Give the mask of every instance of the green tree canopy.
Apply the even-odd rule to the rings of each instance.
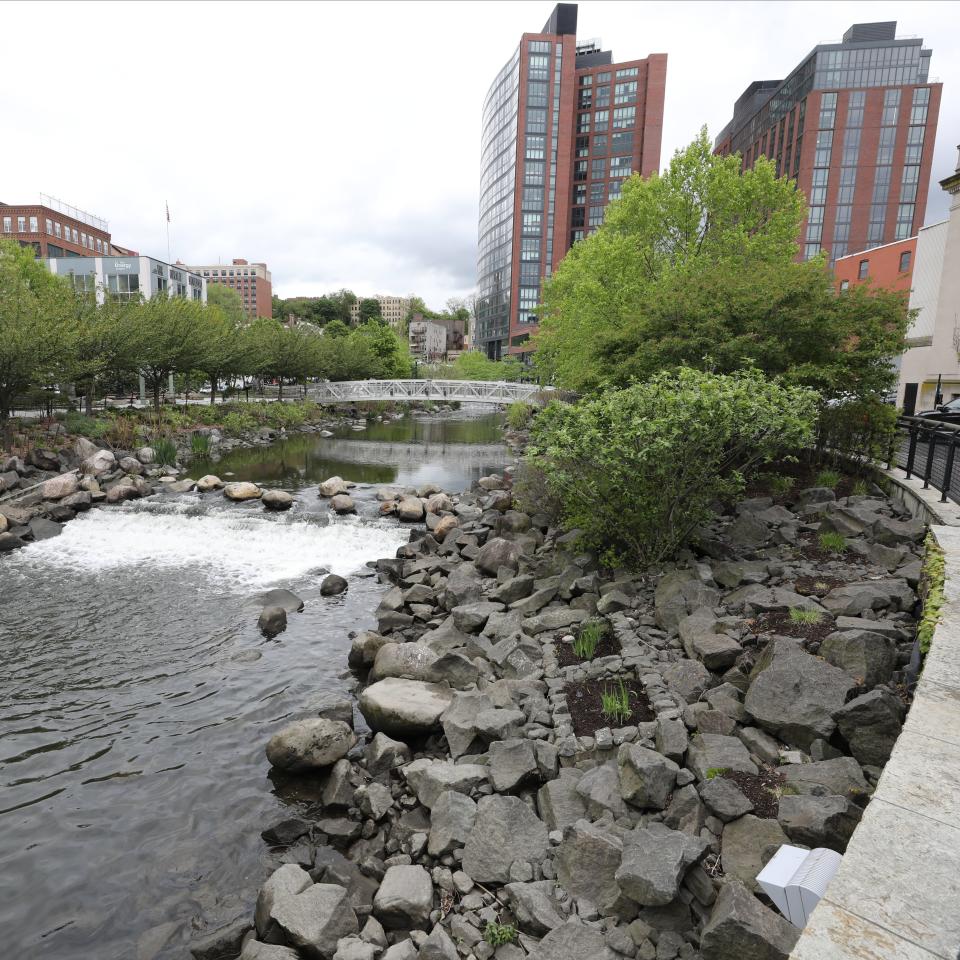
[[[375,298],[362,298],[359,302],[359,312],[360,322],[363,323],[375,318],[382,318],[382,309],[379,301]]]
[[[243,305],[241,294],[237,290],[222,284],[208,284],[207,297],[207,304],[211,307],[218,307],[227,319],[238,327],[246,321],[246,315]]]
[[[805,214],[804,200],[792,180],[777,178],[774,164],[761,157],[753,169],[741,171],[739,156],[714,156],[705,128],[686,149],[676,153],[664,174],[626,180],[622,198],[608,206],[605,222],[594,234],[575,244],[546,285],[536,359],[538,366],[562,386],[585,393],[605,385],[621,386],[682,365],[721,373],[752,367],[793,382],[815,386],[829,396],[886,389],[895,376],[889,361],[901,350],[908,320],[905,296],[890,291],[865,289],[837,298],[823,257],[798,263],[800,227]]]

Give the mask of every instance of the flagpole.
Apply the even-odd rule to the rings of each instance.
[[[169,204],[165,200],[166,216],[166,228],[167,240],[168,264],[171,263],[170,234],[170,223]]]

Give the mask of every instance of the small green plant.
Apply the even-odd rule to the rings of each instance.
[[[194,457],[208,457],[210,449],[210,438],[208,434],[197,432],[191,433],[191,452]]]
[[[813,625],[821,622],[821,615],[818,611],[805,609],[803,608],[795,607],[789,609],[789,617],[792,623],[800,625]]]
[[[154,451],[156,462],[160,465],[175,465],[177,456],[176,446],[170,438],[166,437],[161,437],[153,441],[151,445]]]
[[[504,924],[497,922],[491,921],[486,924],[484,934],[484,938],[488,944],[495,947],[514,942],[517,937],[517,930],[515,926],[511,924]]]
[[[921,653],[925,655],[929,652],[934,632],[941,619],[941,609],[945,599],[944,590],[945,568],[943,551],[932,535],[928,534],[925,544],[925,556],[923,564],[919,592],[923,600],[923,611],[918,628],[917,636]]]
[[[633,714],[629,702],[629,694],[622,679],[618,684],[601,692],[601,713],[612,722],[622,724]]]
[[[507,421],[511,429],[516,430],[520,430],[526,427],[530,420],[533,414],[533,407],[529,404],[521,401],[517,401],[510,404],[507,410]]]
[[[841,474],[835,470],[825,469],[819,472],[816,477],[815,485],[819,487],[825,487],[833,489],[839,484],[842,478]]]
[[[851,490],[851,496],[866,496],[869,492],[868,483],[863,479],[858,479],[853,484]]]
[[[824,550],[832,553],[841,554],[847,551],[848,546],[846,540],[843,535],[837,532],[831,531],[821,533],[818,538],[819,546]]]
[[[581,660],[592,660],[598,645],[605,633],[604,625],[596,621],[592,621],[583,625],[573,643],[573,650]]]
[[[765,487],[774,495],[783,495],[788,493],[795,487],[795,479],[785,474],[771,472],[763,474],[758,478]]]
[[[727,768],[717,768],[709,768],[706,772],[706,779],[709,780],[722,776],[727,772]]]

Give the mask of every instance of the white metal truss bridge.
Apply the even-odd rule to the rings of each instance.
[[[320,403],[343,403],[369,401],[404,401],[427,400],[443,402],[457,401],[464,403],[509,404],[516,401],[529,401],[539,395],[553,393],[553,388],[530,384],[503,381],[439,380],[374,380],[327,382],[310,385],[307,392],[309,398]]]

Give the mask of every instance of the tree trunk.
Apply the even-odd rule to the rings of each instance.
[[[278,380],[278,402],[282,402],[283,396],[283,379],[281,376]]]
[[[86,393],[84,399],[84,408],[85,414],[89,417],[93,415],[93,402],[94,382],[92,378],[88,383]]]
[[[159,414],[160,410],[160,388],[161,378],[158,376],[154,378],[153,386],[154,404],[155,412]]]

